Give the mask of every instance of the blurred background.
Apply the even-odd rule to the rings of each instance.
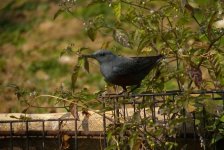
[[[177,1],[177,3],[169,1],[152,1],[136,0],[134,5],[128,1],[109,1],[57,0],[10,0],[6,1],[0,1],[0,107],[0,112],[21,112],[27,106],[26,101],[22,96],[23,94],[32,97],[41,94],[54,95],[61,91],[71,91],[71,76],[77,63],[77,51],[83,49],[82,53],[91,53],[98,49],[109,49],[119,55],[131,56],[144,55],[155,55],[161,53],[165,54],[167,57],[166,61],[156,69],[143,82],[144,88],[151,92],[154,91],[159,92],[169,90],[222,89],[224,84],[223,73],[224,60],[223,62],[223,27],[216,27],[219,22],[223,26],[223,6],[221,1],[214,2],[212,1],[190,0],[188,4],[187,1]],[[97,62],[93,60],[89,60],[89,66],[90,74],[86,72],[82,64],[79,72],[75,86],[76,92],[86,90],[92,93],[96,93],[105,89],[106,84],[102,76],[99,71],[99,66]],[[44,106],[53,106],[58,103],[47,98],[40,101],[34,98],[32,102],[38,101],[39,105]],[[50,107],[47,112],[59,111]],[[218,10],[217,16],[213,15],[212,10]],[[37,109],[33,112],[43,112],[43,109]]]
[[[7,1],[0,1],[0,76],[0,112],[21,112],[24,108],[22,100],[18,101],[15,92],[15,87],[19,87],[20,89],[24,89],[24,92],[43,94],[54,94],[54,92],[62,87],[69,90],[71,86],[71,76],[74,66],[77,62],[77,56],[74,54],[61,56],[61,53],[66,49],[71,48],[74,50],[84,47],[89,48],[86,53],[90,53],[97,49],[108,47],[110,41],[110,44],[114,44],[110,32],[105,32],[102,34],[97,34],[94,42],[87,36],[85,24],[87,18],[102,12],[108,14],[112,14],[112,9],[98,5],[90,6],[87,10],[82,7],[83,2],[77,2],[81,4],[75,6],[75,10],[72,15],[65,12],[57,16],[58,11],[62,8],[60,1],[50,0],[11,0]],[[90,68],[91,76],[82,68],[80,72],[76,84],[76,89],[80,90],[85,88],[94,93],[104,89],[105,83],[99,71],[97,61],[91,61]],[[135,52],[128,50],[117,44],[115,49],[118,50],[123,49],[122,53],[127,53],[134,56]],[[41,106],[46,106],[51,102],[43,102]],[[44,111],[41,109],[36,112]],[[56,111],[50,109],[49,111]]]
[[[16,85],[23,88],[28,89],[32,92],[36,92],[48,94],[51,94],[62,85],[65,87],[70,88],[71,73],[77,58],[69,55],[64,55],[60,58],[60,53],[67,47],[70,45],[74,45],[74,49],[82,46],[90,47],[93,49],[98,49],[106,39],[101,38],[97,38],[97,41],[93,42],[88,38],[86,38],[84,29],[83,20],[78,18],[83,15],[88,15],[87,12],[82,12],[82,10],[76,11],[77,18],[65,12],[54,20],[53,18],[55,14],[60,8],[59,1],[51,0],[13,0],[11,1],[0,1],[0,80],[0,112],[20,112],[21,110],[20,102],[15,94],[15,89],[11,87]],[[81,71],[76,86],[81,88],[85,87],[93,91],[97,90],[99,86],[104,86],[103,79],[101,78],[99,73],[93,73],[90,77],[85,71]]]

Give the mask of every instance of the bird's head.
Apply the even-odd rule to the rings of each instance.
[[[87,55],[83,55],[83,57],[96,59],[99,63],[104,63],[112,61],[116,56],[117,55],[115,55],[111,52],[106,50],[99,50],[93,53],[94,54]]]

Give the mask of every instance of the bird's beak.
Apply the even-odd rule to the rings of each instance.
[[[87,58],[95,58],[94,55],[82,55],[82,57]]]

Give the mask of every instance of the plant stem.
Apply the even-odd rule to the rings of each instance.
[[[129,2],[122,0],[120,2],[133,6],[141,8],[149,11],[151,9],[134,3]]]

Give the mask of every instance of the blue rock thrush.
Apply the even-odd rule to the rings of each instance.
[[[123,92],[122,93],[127,91],[126,86],[130,86],[135,85],[137,86],[130,91],[132,91],[140,86],[141,82],[145,77],[152,69],[164,56],[162,55],[153,56],[139,57],[126,57],[118,56],[109,51],[105,50],[99,50],[94,53],[90,55],[83,55],[83,57],[96,59],[99,62],[100,66],[100,70],[104,77],[106,82],[108,82],[112,84],[121,86],[123,88]]]

